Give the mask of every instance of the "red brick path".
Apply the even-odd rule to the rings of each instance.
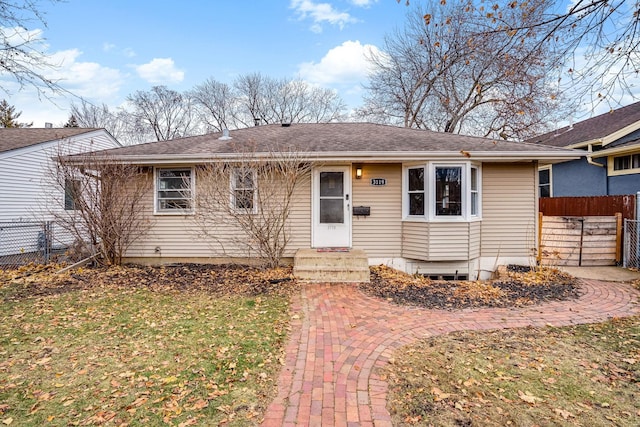
[[[278,381],[278,394],[267,410],[262,426],[391,426],[390,416],[386,408],[387,384],[376,374],[377,368],[384,366],[395,349],[421,338],[462,330],[480,330],[550,325],[559,326],[603,321],[609,318],[640,314],[639,293],[627,284],[585,280],[581,297],[575,301],[553,302],[528,308],[486,309],[473,309],[450,311],[400,307],[362,294],[355,285],[317,284],[304,285],[301,294],[293,300],[292,333],[286,348],[286,361]]]

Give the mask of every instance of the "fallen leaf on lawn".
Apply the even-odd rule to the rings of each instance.
[[[518,395],[520,399],[526,402],[531,404],[535,404],[538,401],[542,401],[543,399],[534,396],[529,392],[528,391],[524,393],[522,391],[518,390]]]
[[[635,359],[631,358],[626,358],[622,359],[622,361],[632,365],[636,363],[637,361]]]
[[[184,427],[191,426],[197,424],[197,419],[195,418],[191,418],[179,424],[179,427]]]
[[[2,424],[8,425],[12,424],[13,420],[14,419],[10,417],[8,418],[7,418],[2,421],[4,423]]]
[[[207,401],[203,399],[199,399],[199,400],[195,402],[191,408],[193,410],[201,410],[207,407],[208,407],[208,401]]]
[[[430,392],[434,395],[434,401],[438,402],[439,401],[449,398],[452,394],[442,392],[439,388],[433,387]]]
[[[574,419],[575,415],[574,414],[568,411],[557,408],[553,410],[555,411],[554,412],[560,415],[563,419],[567,420],[569,417],[573,417]]]

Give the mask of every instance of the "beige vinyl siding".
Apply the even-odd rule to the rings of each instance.
[[[402,256],[410,259],[427,260],[429,256],[428,246],[429,232],[429,224],[424,222],[403,222],[402,227]]]
[[[246,244],[248,240],[244,231],[234,224],[233,220],[220,214],[219,221],[207,221],[206,231],[197,215],[180,215],[154,214],[154,186],[150,192],[145,203],[145,214],[152,223],[149,233],[135,242],[128,250],[126,256],[132,258],[157,259],[159,263],[163,258],[201,258],[250,257],[258,255],[248,249]],[[292,257],[298,248],[310,248],[310,177],[302,179],[301,184],[295,195],[288,223],[288,227],[291,238],[290,242],[285,253],[285,257]],[[196,171],[195,191],[198,192],[198,176]],[[209,219],[216,216],[210,214]],[[158,253],[155,248],[161,248]]]
[[[474,259],[479,257],[481,252],[481,227],[482,223],[479,221],[475,221],[470,223],[469,224],[469,259]]]
[[[478,222],[413,222],[405,221],[402,228],[403,239],[402,256],[406,258],[427,261],[469,260],[478,256],[480,227]]]
[[[369,216],[353,216],[352,223],[352,246],[357,249],[364,249],[370,258],[385,258],[401,256],[402,204],[402,164],[363,164],[363,179],[355,179],[355,166],[353,167],[352,186],[352,206],[367,206],[371,208]],[[371,186],[371,178],[386,178],[386,186]]]
[[[310,174],[302,180],[292,201],[292,206],[288,222],[289,233],[291,237],[290,243],[288,244],[285,256],[289,257],[293,257],[297,249],[306,248],[311,248],[311,179]]]
[[[535,245],[537,200],[536,195],[536,169],[534,163],[508,164],[484,163],[483,167],[482,196],[483,203],[482,210],[481,257],[494,256],[523,257],[530,256]]]

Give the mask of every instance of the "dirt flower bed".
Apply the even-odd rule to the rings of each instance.
[[[359,286],[365,293],[372,296],[383,298],[398,304],[405,304],[438,309],[455,309],[481,307],[514,307],[532,305],[551,300],[566,300],[579,296],[579,286],[574,278],[555,269],[532,270],[520,268],[509,268],[500,279],[485,281],[436,281],[417,275],[411,275],[383,266],[371,267],[371,281]]]
[[[37,266],[29,265],[16,270],[4,271],[0,269],[0,298],[8,300],[59,294],[79,290],[108,287],[115,288],[147,288],[152,290],[201,291],[217,296],[241,295],[239,296],[277,295],[286,296],[297,289],[297,283],[293,277],[291,267],[286,267],[268,270],[242,265],[175,264],[163,266],[131,266],[104,268],[82,268],[60,274],[55,274],[61,267],[57,265]]]

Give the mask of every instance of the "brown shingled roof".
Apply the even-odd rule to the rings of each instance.
[[[4,152],[37,144],[47,142],[58,140],[97,130],[92,128],[0,128],[0,152]]]
[[[528,153],[548,154],[557,152],[560,156],[577,155],[568,150],[532,144],[491,140],[491,139],[366,123],[321,123],[317,124],[266,125],[230,131],[230,140],[219,139],[223,133],[215,133],[160,142],[156,142],[119,148],[105,151],[110,155],[125,159],[143,161],[163,159],[185,160],[229,155],[243,151],[240,147],[247,147],[251,153],[267,153],[274,149],[284,151],[288,150],[315,154],[322,158],[330,155],[341,156],[384,155],[390,153],[402,154],[419,153],[445,153],[461,156],[460,152],[496,154],[509,153],[517,154]]]
[[[526,142],[543,144],[558,147],[565,147],[596,139],[603,138],[640,120],[640,102],[635,103],[579,122],[530,139]]]

